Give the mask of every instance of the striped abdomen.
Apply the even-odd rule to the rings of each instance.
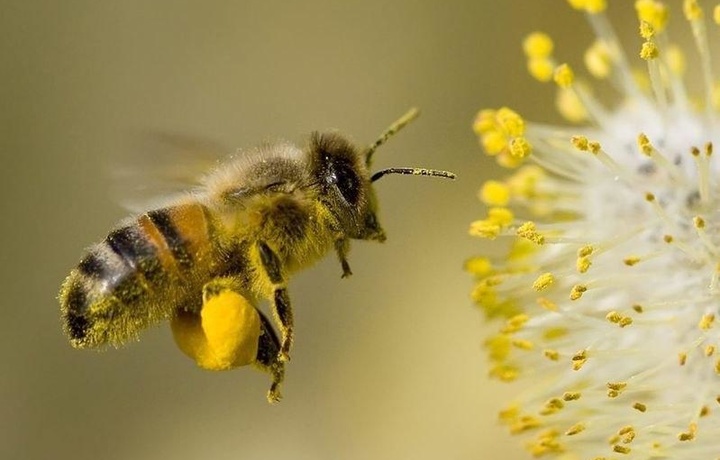
[[[211,224],[205,207],[199,204],[184,204],[155,210],[139,216],[135,221],[111,232],[104,241],[94,246],[65,280],[59,296],[65,329],[73,345],[77,347],[93,347],[108,344],[118,345],[137,336],[142,329],[172,315],[178,305],[196,301],[191,296],[196,295],[199,304],[201,288],[197,285],[212,272],[218,259],[216,250],[211,241]]]

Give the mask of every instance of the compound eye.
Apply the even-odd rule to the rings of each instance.
[[[360,180],[356,173],[351,166],[351,165],[345,162],[339,162],[334,165],[333,172],[332,173],[335,179],[335,183],[344,199],[348,204],[355,205],[357,204],[360,197]]]

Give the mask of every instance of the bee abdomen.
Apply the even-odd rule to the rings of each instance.
[[[170,317],[185,292],[193,287],[187,281],[197,278],[198,270],[207,270],[207,261],[212,260],[209,239],[209,227],[204,207],[198,204],[190,204],[159,209],[140,216],[136,221],[112,231],[103,242],[93,246],[65,282],[60,293],[61,308],[66,331],[73,345],[80,348],[101,346],[107,344],[118,345],[137,336],[140,330],[160,320]]]

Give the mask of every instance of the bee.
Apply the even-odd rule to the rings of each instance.
[[[229,158],[201,181],[201,186],[176,201],[132,218],[111,231],[104,241],[92,246],[62,284],[59,295],[63,327],[72,346],[83,349],[120,346],[137,337],[147,327],[168,319],[177,345],[203,369],[222,370],[252,364],[272,377],[268,398],[270,402],[278,401],[293,342],[293,312],[287,286],[289,277],[335,250],[344,278],[352,275],[348,260],[351,239],[382,242],[387,238],[377,219],[378,204],[372,183],[391,173],[456,178],[451,172],[418,168],[390,168],[370,173],[374,151],[420,114],[413,108],[389,127],[373,144],[360,150],[339,133],[312,133],[305,149],[283,142],[243,151]],[[257,307],[263,300],[269,302],[273,322]]]

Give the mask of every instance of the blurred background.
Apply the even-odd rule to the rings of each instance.
[[[484,158],[470,127],[478,108],[511,105],[533,120],[556,121],[552,89],[528,78],[520,46],[523,35],[538,28],[554,34],[559,57],[577,65],[592,36],[582,17],[559,0],[352,1],[122,1],[4,1],[0,18],[0,178],[2,213],[0,329],[3,363],[0,375],[0,458],[9,459],[267,459],[526,458],[519,447],[496,422],[496,412],[509,400],[511,388],[486,380],[482,319],[470,302],[471,279],[462,270],[463,259],[492,249],[467,235],[468,223],[483,213],[475,193],[483,180],[498,171]],[[268,377],[249,368],[225,373],[202,372],[174,347],[167,325],[147,331],[140,342],[102,353],[72,350],[61,330],[55,292],[88,245],[99,240],[126,214],[110,192],[109,161],[129,154],[134,136],[147,131],[182,133],[218,142],[231,150],[281,138],[302,144],[312,129],[338,129],[365,145],[411,106],[420,106],[424,115],[379,151],[374,166],[425,166],[458,172],[458,181],[392,176],[377,183],[382,222],[389,236],[386,244],[354,243],[350,260],[355,275],[344,281],[334,256],[293,278],[289,287],[296,313],[296,343],[280,405],[267,405]],[[636,33],[629,1],[610,14],[627,21],[626,36]]]

